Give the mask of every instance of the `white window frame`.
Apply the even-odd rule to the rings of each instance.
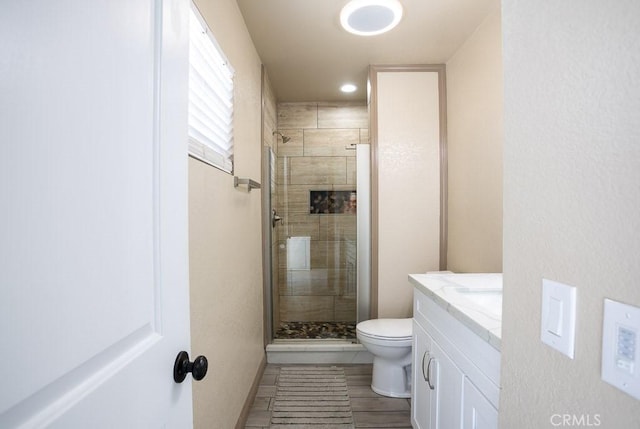
[[[233,138],[234,84],[233,80],[235,72],[223,52],[196,6],[192,3],[191,8],[189,36],[189,95],[188,132],[189,138],[188,151],[189,155],[233,175]]]

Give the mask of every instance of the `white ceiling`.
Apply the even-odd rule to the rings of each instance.
[[[266,68],[278,101],[314,101],[365,100],[367,67],[371,64],[430,64],[445,63],[474,31],[489,13],[500,6],[500,0],[400,0],[404,8],[404,15],[399,25],[388,33],[376,36],[364,37],[351,34],[342,29],[339,22],[339,12],[349,0],[236,0],[239,6],[259,55]],[[345,95],[339,91],[339,86],[346,82],[353,82],[359,87],[355,93]]]

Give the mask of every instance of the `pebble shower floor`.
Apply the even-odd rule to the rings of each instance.
[[[303,321],[301,322],[281,322],[279,327],[275,334],[275,339],[333,339],[356,340],[356,326],[355,322],[313,322]]]

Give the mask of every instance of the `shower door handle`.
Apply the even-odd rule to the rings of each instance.
[[[275,228],[278,221],[282,221],[282,219],[277,213],[275,209],[273,209],[272,212],[272,227]]]

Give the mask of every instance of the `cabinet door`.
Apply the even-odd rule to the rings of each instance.
[[[462,407],[464,375],[461,371],[435,341],[431,342],[431,365],[424,364],[428,367],[428,372],[427,376],[434,388],[437,412],[436,413],[436,422],[434,427],[440,429],[457,429],[461,428],[462,418]]]
[[[430,429],[435,428],[436,404],[435,392],[431,389],[426,375],[428,363],[431,358],[430,354],[432,341],[430,337],[414,319],[413,326],[413,346],[412,397],[411,418],[414,429]]]
[[[463,418],[463,429],[496,429],[498,426],[498,412],[488,400],[471,382],[468,378],[465,378],[464,383]]]
[[[462,408],[464,375],[437,343],[414,320],[413,354],[412,413],[412,424],[415,429],[458,429],[462,427]]]

